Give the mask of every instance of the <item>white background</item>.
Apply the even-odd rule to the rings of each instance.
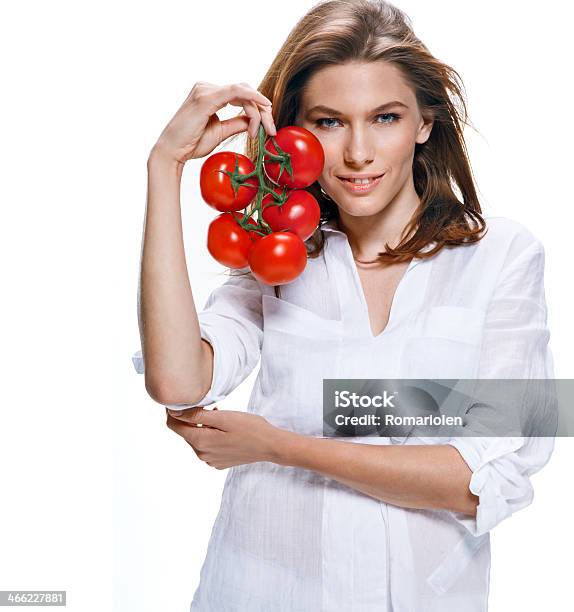
[[[313,3],[308,1],[132,2],[12,2],[0,17],[0,50],[3,59],[1,109],[2,290],[0,464],[0,589],[67,589],[70,611],[186,612],[195,590],[226,473],[201,463],[186,442],[165,427],[165,409],[149,398],[130,358],[139,347],[136,301],[146,182],[146,160],[150,147],[198,79],[220,84],[245,81],[256,87],[290,29]],[[416,33],[437,57],[458,69],[466,86],[471,120],[479,133],[467,129],[466,135],[484,212],[512,217],[530,228],[546,246],[546,290],[557,378],[573,378],[574,363],[571,280],[573,205],[571,192],[572,94],[570,83],[571,35],[563,1],[527,2],[417,1],[397,3],[412,17]],[[551,462],[534,478],[535,502],[493,530],[490,611],[571,610],[570,574],[573,441],[559,438]],[[205,251],[205,231],[214,212],[200,200],[197,176],[201,160],[185,166],[182,201],[188,267],[196,305],[201,309],[211,289],[223,281],[222,269]],[[256,371],[219,407],[244,410]]]

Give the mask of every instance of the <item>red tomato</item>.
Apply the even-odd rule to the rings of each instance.
[[[256,242],[265,236],[254,231],[247,230],[248,235],[252,242]],[[248,225],[258,229],[261,231],[262,229],[251,216],[248,220]],[[233,216],[238,220],[239,220],[244,216],[244,212],[232,212]]]
[[[223,213],[215,218],[210,224],[208,229],[207,248],[212,257],[225,266],[238,269],[248,266],[248,255],[251,249],[262,237],[254,232],[249,232],[242,228],[234,218],[239,219],[244,215],[240,213]],[[253,219],[249,219],[249,225],[257,225]]]
[[[275,201],[270,193],[262,199],[263,218],[273,231],[289,230],[298,235],[305,242],[314,232],[319,224],[321,211],[316,199],[308,192],[304,190],[292,190],[287,193],[287,200],[280,206],[271,204]],[[282,190],[277,187],[276,192],[281,194]]]
[[[258,189],[258,181],[255,176],[249,179],[243,185],[236,184],[237,190],[235,194],[232,179],[225,171],[233,172],[237,166],[237,172],[242,175],[249,174],[256,168],[248,157],[238,153],[224,151],[209,156],[202,166],[200,173],[200,183],[201,195],[206,203],[217,210],[223,212],[237,211],[246,207],[256,196]]]
[[[273,138],[283,152],[290,154],[292,177],[288,171],[288,167],[282,170],[279,162],[265,161],[264,168],[267,176],[276,184],[296,189],[304,188],[312,184],[321,174],[324,163],[324,153],[321,143],[315,135],[304,128],[297,126],[287,126],[278,130],[277,135]],[[273,154],[278,153],[271,139],[268,139],[264,149]]]
[[[268,285],[279,285],[289,283],[299,276],[306,267],[307,259],[307,253],[304,243],[296,234],[289,232],[273,232],[255,243],[249,253],[248,258],[249,265],[254,276],[261,282]]]

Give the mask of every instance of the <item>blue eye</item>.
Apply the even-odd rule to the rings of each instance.
[[[336,127],[333,123],[326,123],[329,122],[336,122],[340,120],[334,118],[324,117],[316,120],[315,124],[319,127],[329,129]],[[400,116],[395,113],[385,113],[377,115],[376,119],[383,117],[389,118],[392,120],[381,121],[377,121],[377,123],[390,125],[399,121]]]
[[[336,119],[332,118],[321,118],[316,121],[316,125],[317,125],[320,127],[324,127],[329,128],[334,126],[331,125],[326,125],[322,122],[337,121]]]
[[[389,117],[393,118],[393,121],[384,121],[380,123],[383,123],[389,124],[397,122],[399,120],[400,116],[394,113],[384,113],[379,115],[376,117]]]

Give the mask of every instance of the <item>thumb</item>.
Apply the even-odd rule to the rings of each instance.
[[[221,133],[222,142],[228,138],[233,135],[246,131],[248,127],[250,119],[247,115],[240,115],[220,122],[222,132]]]

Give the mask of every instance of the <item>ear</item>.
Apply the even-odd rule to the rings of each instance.
[[[430,136],[434,122],[434,117],[431,115],[423,115],[417,133],[416,139],[416,143],[421,144],[426,142]]]

